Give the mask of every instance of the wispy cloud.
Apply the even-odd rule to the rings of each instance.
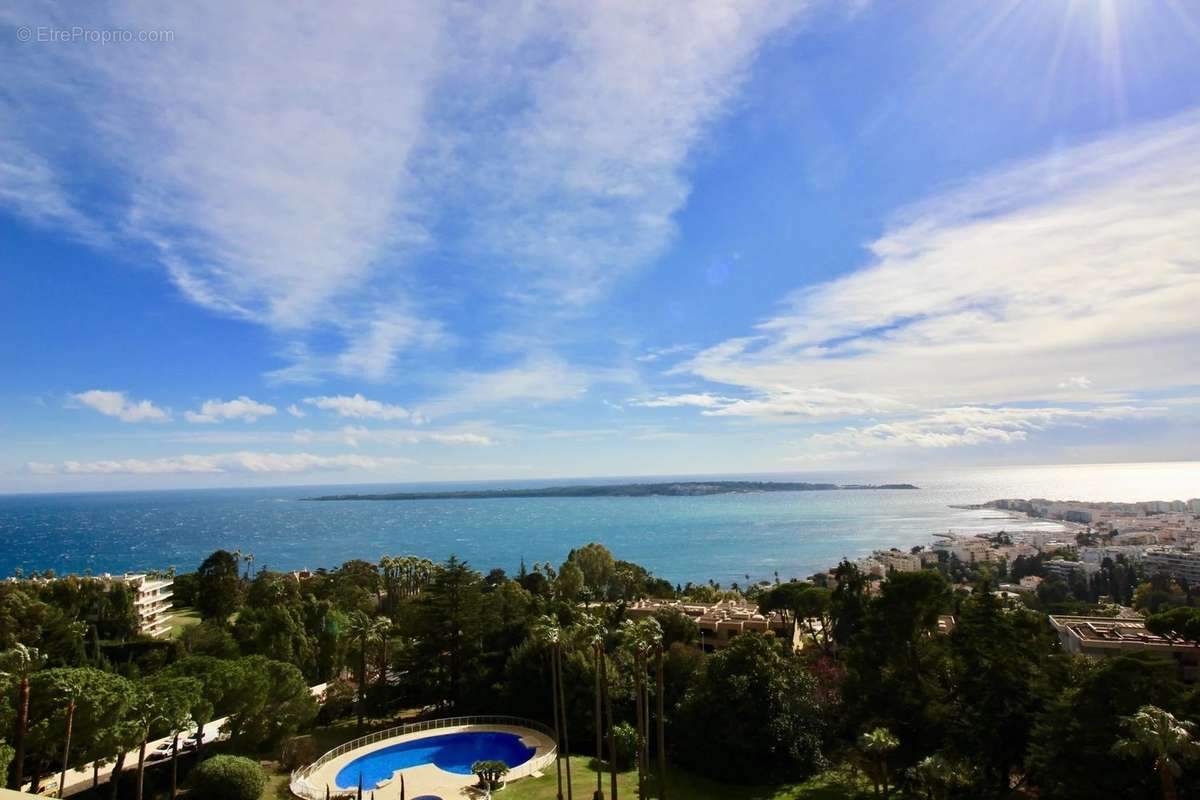
[[[189,454],[162,458],[83,461],[68,460],[58,464],[31,461],[26,467],[31,473],[42,475],[58,474],[69,475],[124,474],[147,475],[192,473],[302,473],[319,471],[370,470],[414,463],[408,459],[396,457],[375,457],[355,454],[317,455],[309,453],[282,453],[242,451],[229,453],[201,455]]]
[[[591,386],[602,383],[629,383],[634,377],[630,371],[617,368],[589,368],[571,364],[558,357],[544,354],[525,359],[512,366],[485,372],[463,372],[450,376],[446,382],[449,390],[422,405],[422,412],[432,418],[516,403],[537,405],[581,398]]]
[[[632,406],[650,408],[695,407],[709,409],[726,407],[737,402],[736,400],[707,393],[685,393],[674,395],[659,395],[647,398],[636,398],[628,400],[628,405]]]
[[[409,419],[412,415],[408,409],[400,406],[366,398],[361,394],[357,393],[353,395],[321,396],[305,398],[304,402],[319,409],[331,412],[341,417],[378,419],[379,420],[394,420]]]
[[[268,404],[258,402],[244,395],[235,399],[230,401],[212,400],[205,401],[198,411],[186,411],[184,415],[188,422],[201,424],[218,422],[224,420],[241,420],[247,422],[253,422],[262,417],[276,414],[276,408]]]
[[[702,352],[676,369],[749,394],[752,399],[705,410],[709,415],[794,413],[816,416],[932,416],[898,426],[856,426],[844,435],[856,446],[888,441],[920,446],[1019,439],[1037,427],[942,427],[943,415],[976,405],[997,407],[1050,403],[1091,404],[1092,416],[1079,411],[1077,419],[1107,420],[1106,405],[1187,392],[1195,374],[1196,308],[1200,307],[1200,160],[1200,113],[1193,112],[1020,164],[969,183],[904,212],[893,227],[871,245],[872,262],[846,276],[797,291],[751,335],[728,340]]]
[[[1010,444],[1026,440],[1031,433],[1061,426],[1080,426],[1099,421],[1139,418],[1162,413],[1164,409],[1148,407],[1113,407],[1082,409],[1058,408],[998,408],[965,406],[947,409],[915,419],[886,422],[862,427],[852,426],[832,433],[811,435],[806,442],[819,448],[837,451],[870,449],[884,447],[944,448],[986,444]]]
[[[164,422],[170,420],[170,414],[164,409],[157,406],[148,400],[135,401],[130,399],[125,392],[119,391],[94,389],[70,395],[70,402],[81,405],[128,423],[147,422]]]
[[[693,0],[665,5],[626,0],[553,4],[502,0],[485,8],[400,1],[347,9],[331,6],[228,8],[117,3],[100,6],[38,6],[3,14],[11,24],[173,30],[172,42],[113,47],[83,42],[66,47],[27,47],[3,62],[8,81],[0,113],[22,124],[0,139],[0,201],[39,224],[62,226],[89,242],[111,237],[137,245],[159,260],[182,296],[211,310],[266,325],[293,347],[288,365],[272,374],[279,381],[313,381],[333,372],[377,381],[391,374],[401,353],[445,344],[449,337],[413,276],[413,261],[436,249],[475,267],[477,288],[494,299],[521,297],[579,308],[660,253],[674,235],[673,217],[689,196],[689,161],[714,121],[729,108],[764,42],[794,21],[805,4],[731,0]],[[74,169],[86,161],[103,192]]]

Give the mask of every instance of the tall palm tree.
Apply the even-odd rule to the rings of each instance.
[[[1200,745],[1194,739],[1195,727],[1194,723],[1178,719],[1168,712],[1153,705],[1144,705],[1135,714],[1122,720],[1123,725],[1130,735],[1119,740],[1113,747],[1114,753],[1124,756],[1153,759],[1155,768],[1160,776],[1164,800],[1177,800],[1176,779],[1181,775],[1183,763],[1200,756]]]
[[[667,770],[665,736],[664,689],[664,655],[661,632],[655,648],[656,658],[656,724],[657,734],[656,739],[659,800],[667,800]]]
[[[66,776],[68,768],[73,724],[76,707],[76,698],[81,688],[75,683],[68,680],[64,682],[64,688],[66,692],[68,701],[66,717],[64,747],[58,792],[60,798],[65,796]]]
[[[651,617],[637,620],[627,620],[622,623],[621,629],[623,644],[634,664],[635,690],[635,711],[637,719],[637,757],[639,798],[647,795],[647,782],[649,770],[649,705],[647,673],[648,657],[661,641],[662,631],[659,622]]]
[[[358,682],[356,702],[357,706],[357,724],[360,729],[363,725],[366,687],[367,653],[370,646],[381,641],[391,629],[391,621],[385,617],[372,618],[362,612],[354,612],[348,620],[346,631],[349,639],[358,646]]]
[[[576,627],[581,641],[592,648],[594,665],[594,719],[596,762],[596,788],[593,795],[593,800],[604,800],[602,785],[603,775],[602,763],[603,759],[603,719],[602,702],[604,691],[602,684],[605,672],[602,662],[605,657],[604,650],[607,629],[600,617],[590,614],[584,614]]]
[[[561,644],[563,632],[556,618],[551,615],[543,615],[533,624],[532,631],[535,640],[548,649],[551,662],[551,686],[556,756],[557,800],[562,800],[562,770],[559,758],[565,756],[567,777],[567,798],[572,798],[573,793],[571,783],[568,746],[565,729],[565,716],[562,712],[563,696],[561,681]]]
[[[29,699],[30,689],[29,679],[31,674],[39,669],[46,660],[36,649],[17,642],[14,647],[0,655],[1,674],[17,678],[19,682],[19,693],[17,713],[17,725],[14,737],[14,765],[13,778],[9,788],[19,791],[23,782],[24,745],[28,726]]]
[[[859,736],[858,747],[867,759],[874,787],[874,793],[878,798],[882,785],[882,797],[886,800],[890,795],[890,790],[887,760],[888,755],[899,746],[899,741],[886,727],[878,727]]]

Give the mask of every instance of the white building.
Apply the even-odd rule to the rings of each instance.
[[[1145,551],[1144,560],[1151,571],[1168,574],[1178,579],[1186,580],[1189,585],[1200,585],[1200,553],[1179,550],[1166,547],[1148,547]]]
[[[132,574],[128,573],[120,576],[104,575],[99,579],[115,583],[123,583],[129,586],[133,594],[134,607],[139,621],[139,633],[157,638],[165,635],[169,627],[168,622],[172,615],[173,580],[169,578],[151,577],[140,573]]]

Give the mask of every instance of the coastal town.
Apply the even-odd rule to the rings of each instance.
[[[0,682],[25,674],[35,701],[26,720],[52,732],[66,723],[65,746],[9,714],[19,746],[8,780],[12,788],[59,796],[121,796],[136,763],[133,797],[143,799],[143,780],[167,798],[175,797],[181,767],[191,787],[205,786],[204,768],[232,757],[254,780],[247,800],[282,791],[303,799],[405,796],[406,789],[478,797],[507,780],[515,787],[547,786],[545,773],[570,774],[567,729],[580,738],[603,721],[610,743],[630,713],[640,724],[632,734],[644,760],[635,775],[612,753],[594,763],[631,796],[663,797],[666,768],[648,761],[673,754],[672,780],[688,785],[698,775],[735,779],[762,757],[751,750],[731,773],[708,767],[708,744],[687,731],[728,724],[762,699],[752,690],[724,713],[712,702],[743,684],[708,685],[704,676],[726,662],[762,658],[758,680],[818,680],[794,700],[791,737],[822,730],[820,747],[852,772],[825,771],[851,797],[861,797],[862,737],[880,730],[918,736],[903,726],[905,707],[880,695],[884,671],[910,669],[904,648],[930,648],[931,659],[986,649],[990,664],[1006,658],[1037,662],[1041,671],[1066,658],[1085,671],[1148,669],[1185,694],[1200,682],[1200,629],[1192,598],[1200,571],[1200,500],[1123,503],[1004,499],[970,507],[987,532],[935,532],[928,543],[870,553],[801,579],[674,585],[592,543],[573,551],[559,567],[540,562],[510,577],[500,568],[481,575],[452,557],[441,565],[412,555],[348,562],[339,567],[272,572],[241,551],[212,553],[196,571],[85,575],[15,574],[0,583]],[[395,754],[422,747],[433,735],[487,744],[505,756],[447,770],[441,762],[410,762]],[[589,721],[581,697],[594,682],[601,704],[605,669],[630,679],[616,707]],[[940,786],[976,785],[964,766],[947,763],[897,785],[917,793]],[[583,664],[591,657],[592,679],[566,678],[553,663],[546,677],[541,654],[560,659],[568,641]],[[658,693],[674,698],[651,715],[660,727],[673,718],[673,740],[652,742],[649,688],[657,670]],[[812,772],[816,750],[775,764],[776,778]],[[555,688],[553,706],[519,688],[535,674]],[[163,702],[181,704],[153,723],[120,729]],[[557,695],[559,681],[570,682],[580,708],[570,717]],[[1015,752],[1004,767],[1012,777],[1036,768]],[[71,724],[95,737],[94,744],[71,746]],[[450,679],[459,658],[484,675]],[[757,748],[769,747],[775,732],[756,730]],[[71,693],[75,685],[94,685],[95,700]],[[312,739],[318,733],[336,746],[322,754]],[[256,752],[277,778],[242,757]],[[1063,691],[1022,682],[1020,692]],[[1022,714],[1047,716],[1051,709],[1035,704]],[[473,631],[474,645],[444,631]],[[862,773],[885,786],[891,778],[868,770]],[[996,637],[1014,643],[1001,657]],[[986,703],[987,690],[964,709]],[[198,759],[203,743],[214,757]]]

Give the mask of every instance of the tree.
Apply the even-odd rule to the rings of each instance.
[[[594,720],[596,764],[596,788],[592,800],[603,800],[602,780],[603,772],[602,766],[603,756],[603,704],[605,668],[602,662],[605,658],[604,648],[608,630],[600,617],[590,614],[585,614],[576,625],[575,633],[586,646],[590,646],[593,654],[594,684]]]
[[[877,727],[863,734],[858,738],[858,747],[865,759],[867,770],[872,780],[875,796],[882,796],[886,800],[890,795],[890,784],[888,764],[888,756],[899,747],[899,741],[887,728]]]
[[[568,798],[573,796],[570,768],[569,742],[566,731],[567,725],[562,706],[563,694],[561,684],[561,648],[563,632],[554,616],[547,615],[538,619],[531,630],[534,639],[548,651],[550,659],[552,704],[554,719],[554,730],[556,749],[556,757],[557,799],[562,800],[562,776],[560,762],[562,756],[566,757],[567,789]]]
[[[232,740],[242,747],[259,747],[276,742],[311,722],[316,715],[317,705],[301,672],[293,665],[260,656],[251,656],[233,662],[228,691],[223,699],[229,719],[227,725]]]
[[[0,670],[4,675],[13,677],[17,680],[19,687],[16,728],[13,747],[14,773],[9,787],[20,791],[23,781],[24,743],[28,725],[28,714],[30,694],[30,676],[45,662],[37,648],[32,648],[18,642],[9,650],[0,655]]]
[[[955,752],[963,756],[978,768],[983,785],[974,787],[976,797],[1008,797],[1012,773],[1024,765],[1035,718],[1055,694],[1055,687],[1061,683],[1061,657],[1058,643],[1041,616],[1021,609],[1006,609],[1001,599],[991,594],[987,585],[980,585],[971,598],[964,602],[950,640],[951,683],[955,688],[949,726]]]
[[[570,603],[577,601],[584,587],[584,579],[582,571],[574,564],[568,561],[561,567],[555,580],[555,592],[557,597],[561,602]]]
[[[242,586],[240,576],[238,558],[225,550],[218,550],[207,557],[196,572],[196,589],[195,598],[196,606],[204,619],[210,619],[222,625],[227,624],[230,617],[241,606]]]
[[[602,601],[609,598],[616,565],[615,561],[610,551],[601,544],[592,542],[568,553],[567,562],[577,566],[582,574],[584,590],[588,598],[595,601]]]
[[[437,568],[418,600],[413,625],[418,651],[415,666],[421,670],[436,670],[443,686],[441,696],[448,699],[457,707],[463,704],[469,680],[478,668],[486,620],[482,589],[482,576],[453,556]]]
[[[367,680],[367,654],[370,647],[383,641],[390,631],[391,623],[387,617],[370,618],[366,614],[356,611],[349,617],[346,628],[346,634],[349,640],[358,647],[357,672],[358,685],[356,697],[357,723],[361,729],[364,717]]]
[[[810,640],[820,646],[825,653],[831,652],[833,644],[832,630],[833,622],[831,615],[832,603],[832,591],[811,584],[792,581],[776,586],[763,593],[758,599],[760,613],[778,612],[786,622],[790,623],[793,642],[798,628],[803,629]]]
[[[172,739],[171,758],[171,779],[170,800],[174,800],[178,789],[178,741],[180,733],[185,732],[192,721],[196,707],[205,702],[203,696],[203,685],[198,679],[158,674],[146,680],[146,689],[156,698],[156,714],[149,733],[170,735]]]
[[[842,652],[847,674],[840,694],[847,699],[846,713],[848,725],[860,730],[880,726],[887,727],[902,743],[893,760],[901,767],[910,766],[927,753],[940,749],[945,739],[954,687],[950,683],[950,654],[946,637],[936,634],[939,612],[951,602],[947,581],[934,571],[896,573],[882,584],[881,592],[866,605],[857,634]]]
[[[1122,720],[1123,725],[1130,735],[1114,744],[1113,752],[1121,756],[1153,760],[1154,766],[1160,777],[1164,800],[1173,800],[1177,799],[1176,781],[1182,773],[1183,764],[1200,756],[1200,745],[1194,739],[1195,723],[1178,719],[1170,713],[1153,705],[1144,705],[1135,714]]]
[[[625,620],[621,626],[622,642],[633,664],[635,687],[635,700],[636,728],[638,736],[638,751],[637,756],[639,797],[646,797],[649,766],[648,752],[649,742],[649,709],[648,686],[646,678],[648,656],[662,643],[662,630],[656,620],[651,617],[634,620]]]
[[[796,780],[818,771],[824,764],[820,748],[829,712],[822,704],[816,682],[799,657],[792,654],[776,636],[745,632],[733,639],[729,646],[704,659],[680,705],[673,730],[680,760],[695,770],[715,778],[736,781],[753,774],[760,783],[774,778]]]
[[[479,779],[479,786],[488,790],[494,790],[500,788],[504,777],[509,771],[509,767],[505,762],[497,760],[474,761],[470,769]]]
[[[1097,797],[1143,797],[1157,788],[1157,781],[1147,786],[1147,771],[1140,763],[1111,757],[1111,751],[1119,736],[1122,719],[1132,715],[1146,703],[1169,709],[1182,706],[1184,691],[1172,662],[1149,654],[1126,654],[1100,660],[1076,659],[1069,663],[1070,674],[1058,681],[1062,687],[1046,701],[1045,708],[1037,717],[1030,736],[1027,758],[1030,782],[1037,787],[1040,796],[1054,800],[1090,800]]]
[[[258,800],[267,784],[267,777],[258,763],[248,758],[230,755],[217,755],[202,762],[194,769],[189,777],[189,796],[198,800]]]
[[[1146,621],[1146,628],[1154,633],[1162,635],[1175,635],[1193,642],[1200,642],[1200,609],[1193,607],[1176,607],[1160,613],[1151,615]]]
[[[866,594],[866,579],[855,565],[847,561],[842,561],[833,572],[835,584],[830,596],[830,615],[833,639],[840,646],[848,645],[859,631],[866,612],[867,601]]]

